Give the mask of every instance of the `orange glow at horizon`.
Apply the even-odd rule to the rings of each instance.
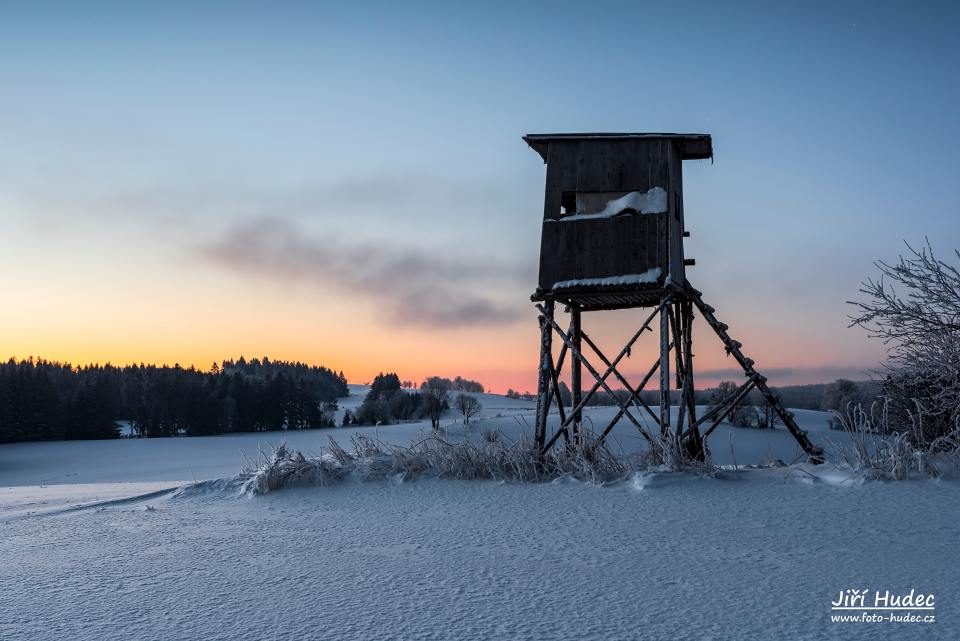
[[[69,328],[50,322],[14,325],[5,322],[2,335],[17,341],[3,340],[3,357],[48,359],[80,365],[92,363],[123,365],[142,363],[190,366],[206,371],[212,364],[242,356],[304,362],[344,372],[350,383],[368,382],[379,372],[396,371],[401,378],[418,382],[429,375],[460,376],[481,381],[489,391],[535,391],[539,341],[533,310],[529,321],[499,327],[450,330],[391,329],[356,311],[345,316],[349,322],[331,322],[331,316],[319,313],[307,300],[299,300],[283,313],[259,313],[254,309],[235,309],[227,316],[202,309],[190,314],[162,314],[135,324],[129,317],[117,311],[106,317],[76,317]],[[783,336],[763,327],[744,333],[731,330],[744,344],[746,353],[756,360],[758,369],[788,367],[802,370],[797,376],[770,377],[774,385],[829,381],[831,377],[815,375],[817,368],[832,364],[830,350],[814,343],[783,340]],[[718,342],[699,322],[695,329],[695,369],[700,387],[712,385],[723,379],[740,380],[738,375],[714,375],[712,371],[733,369],[737,364],[725,356]],[[621,311],[618,317],[602,320],[591,334],[610,358],[617,353],[638,320]],[[620,367],[624,373],[636,381],[656,358],[656,344],[647,334]],[[585,386],[589,387],[594,380],[584,371]],[[590,359],[602,372],[599,359]],[[802,369],[809,368],[814,372],[805,376]]]
[[[440,328],[395,324],[373,297],[339,290],[336,283],[290,282],[242,276],[172,256],[168,247],[128,248],[114,239],[87,238],[76,255],[50,259],[46,270],[24,270],[14,253],[0,253],[0,269],[18,276],[4,283],[4,297],[13,303],[0,318],[0,357],[37,357],[74,363],[143,363],[192,365],[203,371],[225,359],[264,357],[322,365],[344,373],[351,382],[369,381],[380,371],[395,371],[403,379],[418,381],[430,375],[461,376],[477,380],[493,391],[535,391],[539,341],[535,309],[512,323]],[[760,371],[794,367],[798,373],[787,376],[768,375],[772,385],[830,380],[836,376],[818,373],[818,368],[875,364],[875,347],[844,326],[843,317],[819,322],[799,306],[755,314],[745,298],[720,291],[707,294]],[[646,314],[641,310],[585,315],[584,327],[612,359]],[[739,375],[714,375],[709,372],[735,367],[706,327],[698,323],[694,330],[695,373],[700,387],[724,378],[739,380]],[[655,359],[655,342],[648,333],[621,368],[625,373],[640,377]],[[567,324],[563,313],[557,322]],[[592,384],[585,371],[585,385]]]

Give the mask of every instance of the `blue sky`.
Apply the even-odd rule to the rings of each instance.
[[[875,366],[883,351],[845,323],[846,305],[876,258],[894,259],[904,239],[919,244],[926,235],[942,255],[960,240],[960,200],[955,193],[960,10],[947,3],[636,3],[203,3],[35,3],[4,7],[0,28],[0,210],[4,299],[19,311],[0,322],[0,353],[76,360],[145,360],[197,362],[251,351],[327,362],[361,379],[384,367],[415,377],[441,369],[522,387],[531,379],[536,347],[535,322],[525,299],[535,284],[544,165],[519,139],[524,133],[564,131],[681,131],[713,134],[716,161],[687,163],[684,183],[694,280],[763,366],[784,373],[780,382],[818,380]],[[439,293],[432,310],[417,316],[404,303],[428,290]],[[621,315],[597,321],[613,339],[632,322]],[[722,358],[704,354],[701,371],[724,370]]]

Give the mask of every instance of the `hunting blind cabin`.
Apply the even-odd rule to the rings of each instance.
[[[539,311],[541,338],[535,441],[543,453],[562,437],[568,446],[580,442],[583,408],[601,388],[617,400],[619,411],[598,436],[598,446],[621,419],[627,418],[652,445],[669,446],[678,454],[700,460],[705,458],[704,439],[755,389],[767,400],[811,460],[822,461],[822,451],[813,445],[768,386],[727,328],[686,279],[685,269],[695,262],[684,257],[685,232],[682,181],[683,160],[713,158],[712,139],[704,134],[622,133],[526,135],[523,140],[543,158],[547,169],[538,286],[532,298]],[[746,380],[736,392],[698,418],[695,403],[692,340],[694,307],[744,371]],[[650,310],[643,323],[611,361],[582,328],[582,313],[637,308]],[[635,386],[617,368],[646,330],[651,332],[654,322],[659,325],[659,357]],[[657,373],[659,381],[659,406],[656,412],[639,394]],[[567,413],[560,396],[560,384],[567,359],[573,407]],[[676,421],[671,418],[671,353],[679,400]],[[559,427],[547,438],[547,419],[554,401],[559,417]],[[557,302],[569,313],[569,326],[563,330],[555,315]],[[652,434],[634,412],[653,420],[660,434]],[[585,357],[585,345],[602,365],[602,371]],[[595,380],[584,394],[583,369]],[[555,360],[553,346],[554,334],[563,343]],[[627,393],[616,396],[611,385],[620,385]]]

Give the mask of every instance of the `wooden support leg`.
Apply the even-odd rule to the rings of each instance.
[[[541,335],[541,343],[540,364],[538,372],[538,387],[534,433],[534,445],[538,450],[542,449],[546,439],[546,426],[550,408],[552,377],[552,323],[555,304],[551,299],[541,307],[541,313],[538,318]]]
[[[550,357],[550,371],[551,393],[548,397],[548,408],[550,395],[554,398],[556,402],[557,411],[561,425],[566,424],[566,417],[559,385],[559,373],[562,367],[562,362],[566,352],[567,347],[564,343],[560,356],[555,365],[552,359],[552,354],[548,353]],[[566,443],[569,447],[570,439],[566,429],[561,430]]]
[[[664,299],[660,312],[660,423],[661,437],[666,440],[670,431],[670,358],[669,354],[670,346],[670,327],[671,307],[668,299]]]
[[[692,429],[687,441],[689,453],[694,460],[704,461],[706,457],[699,430],[696,426],[696,410],[695,387],[693,375],[692,332],[693,320],[692,303],[688,300],[684,300],[682,304],[682,322],[684,342],[684,370],[686,382],[688,424]],[[682,429],[682,425],[678,425],[678,429]]]
[[[675,371],[676,387],[682,389],[684,382],[684,337],[681,316],[681,302],[676,302],[673,306],[673,313],[671,317],[671,327],[674,337],[674,342],[676,346],[675,353]]]
[[[676,386],[680,391],[676,427],[673,432],[675,452],[682,453],[682,435],[684,422],[686,418],[687,405],[686,401],[689,390],[687,384],[685,372],[685,361],[684,357],[686,344],[683,329],[681,314],[681,300],[672,305],[671,324],[675,347],[674,353],[675,357],[676,379]]]
[[[578,408],[582,399],[582,364],[579,358],[571,358],[571,381],[572,407]],[[582,353],[581,342],[581,313],[578,308],[572,307],[570,312],[571,316],[571,328],[570,335],[571,341],[575,348]],[[573,413],[572,429],[573,433],[573,442],[576,447],[581,444],[581,432],[582,410],[575,409]]]

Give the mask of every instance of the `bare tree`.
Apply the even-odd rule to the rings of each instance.
[[[762,421],[765,414],[761,414],[760,409],[749,403],[746,397],[731,405],[721,412],[727,422],[738,427],[769,427]],[[710,394],[708,399],[707,410],[709,412],[730,404],[738,394],[739,388],[737,384],[731,381],[722,381]]]
[[[481,403],[475,397],[468,394],[460,393],[455,399],[454,407],[462,414],[464,425],[469,425],[471,418],[477,415],[482,408]]]
[[[736,395],[738,388],[737,384],[731,381],[723,381],[718,384],[717,388],[712,391],[709,397],[707,409],[710,410],[717,406],[722,405],[729,401],[732,397]]]
[[[439,429],[439,425],[443,410],[448,408],[449,390],[450,386],[449,381],[438,377],[430,377],[421,384],[421,393],[423,397],[428,416],[430,417],[431,423],[433,429]]]
[[[773,404],[766,397],[761,397],[760,402],[755,406],[756,420],[757,427],[761,429],[773,429],[783,421]],[[780,394],[774,391],[772,392],[777,400],[782,402]]]
[[[822,411],[827,411],[844,412],[851,404],[862,403],[867,395],[856,382],[841,378],[827,385],[824,390],[819,409]]]
[[[918,412],[923,419],[924,431],[920,438],[926,441],[960,425],[960,272],[956,267],[936,258],[928,240],[919,251],[907,244],[908,253],[892,265],[880,260],[874,264],[880,272],[879,278],[866,280],[859,291],[866,296],[866,301],[850,301],[858,310],[851,318],[851,325],[865,328],[871,337],[879,338],[886,344],[888,352],[887,373],[883,386],[883,393],[901,413]],[[955,257],[960,263],[960,251],[954,250]]]

